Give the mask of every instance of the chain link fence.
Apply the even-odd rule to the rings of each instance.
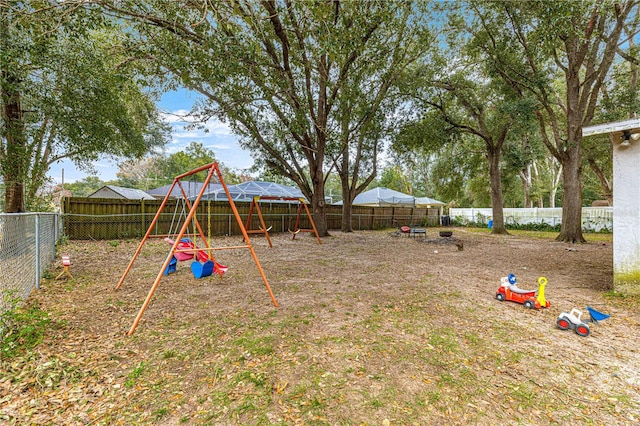
[[[6,296],[10,295],[24,299],[28,297],[32,289],[39,288],[41,276],[54,259],[56,243],[62,234],[63,225],[60,215],[53,213],[25,213],[21,214],[0,214],[0,292],[2,296],[0,300],[0,313],[10,306]]]

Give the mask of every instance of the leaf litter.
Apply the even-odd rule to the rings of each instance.
[[[384,231],[333,234],[318,245],[316,239],[274,235],[271,249],[261,237],[251,239],[281,308],[274,309],[250,255],[244,250],[219,252],[218,261],[231,267],[224,278],[194,279],[186,263],[178,265],[178,272],[163,279],[133,337],[125,336],[167,253],[166,244],[148,243],[120,291],[113,290],[139,242],[123,240],[115,247],[107,242],[72,241],[65,249],[72,257],[73,280],[44,280],[41,291],[34,292],[27,303],[39,303],[52,320],[43,342],[32,351],[1,361],[0,394],[0,419],[10,424],[390,424],[634,424],[640,417],[640,359],[637,330],[640,318],[637,300],[609,296],[612,277],[612,244],[584,244],[568,254],[569,244],[510,236],[492,236],[454,228],[457,244],[397,238]],[[553,305],[547,310],[527,310],[521,305],[493,299],[502,277],[515,272],[523,289],[542,275],[548,278],[547,297]],[[588,339],[554,327],[558,313],[588,305],[610,314],[612,318],[593,326]],[[237,238],[216,238],[213,245],[237,245]]]

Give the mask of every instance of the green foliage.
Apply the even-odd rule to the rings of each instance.
[[[581,127],[591,124],[599,108],[598,101],[606,90],[605,82],[609,81],[611,67],[625,39],[621,37],[627,24],[637,18],[637,2],[625,1],[618,4],[586,1],[582,2],[486,2],[473,4],[473,17],[464,21],[466,31],[471,37],[470,50],[478,63],[482,63],[489,73],[502,81],[520,96],[534,98],[537,103],[536,116],[543,142],[562,166],[563,181],[568,184],[564,187],[563,202],[566,213],[560,237],[563,241],[582,241],[579,209],[582,204],[581,182],[584,156],[581,147],[583,141]]]
[[[413,191],[407,175],[403,169],[398,165],[389,165],[383,169],[382,173],[375,186],[380,186],[401,192],[411,194]]]
[[[560,224],[555,225],[548,224],[544,222],[536,223],[532,223],[520,224],[516,222],[510,222],[506,224],[506,229],[534,231],[551,232],[559,232],[561,228]]]
[[[67,235],[62,235],[59,239],[56,245],[57,248],[67,245],[69,241],[69,236]]]
[[[195,142],[191,142],[184,150],[177,152],[166,157],[158,157],[155,164],[160,175],[169,177],[172,182],[174,177],[196,168],[216,161],[215,155],[213,151],[204,147],[202,143]],[[203,182],[206,177],[207,172],[201,172],[195,175],[195,179]]]
[[[429,31],[421,24],[423,4],[398,1],[368,2],[258,2],[241,0],[237,2],[208,2],[207,19],[202,19],[202,9],[197,4],[154,1],[144,3],[124,2],[116,7],[104,2],[104,7],[132,19],[122,20],[134,26],[130,32],[140,37],[140,46],[176,79],[169,84],[181,85],[202,93],[205,100],[194,108],[195,115],[203,120],[212,117],[228,120],[231,127],[241,138],[241,146],[251,150],[257,165],[292,180],[313,203],[323,201],[325,176],[327,168],[337,171],[344,181],[361,191],[375,175],[378,154],[397,120],[393,113],[400,107],[402,98],[398,87],[402,72],[416,61],[432,42]],[[320,202],[313,210],[320,233],[326,233],[326,217]]]
[[[173,183],[175,177],[199,167],[213,162],[217,162],[226,184],[234,184],[242,182],[240,177],[222,163],[217,160],[213,150],[205,147],[201,142],[191,142],[184,150],[168,155],[161,155],[157,154],[138,160],[130,160],[121,165],[117,174],[117,185],[145,190]],[[207,172],[200,172],[192,178],[200,182],[205,180]]]
[[[71,196],[78,197],[86,197],[101,188],[108,183],[103,181],[95,176],[88,176],[81,180],[71,183],[65,183],[64,189],[70,192]]]
[[[46,182],[46,174],[51,164],[66,158],[82,170],[93,171],[92,162],[103,156],[117,158],[142,156],[151,149],[165,144],[167,128],[160,119],[151,94],[141,76],[145,72],[127,49],[127,36],[91,10],[60,2],[46,7],[38,7],[36,2],[14,3],[14,8],[0,8],[2,27],[2,45],[0,49],[0,110],[3,114],[0,120],[0,166],[6,182],[10,182],[15,190],[7,192],[7,211],[20,211],[24,209],[22,195],[25,191],[26,205],[36,205],[32,201]]]
[[[153,417],[155,421],[157,421],[161,420],[166,416],[169,414],[169,410],[165,407],[163,407],[156,410],[153,413]]]
[[[146,366],[145,362],[140,362],[129,374],[126,381],[125,382],[125,386],[130,388],[134,386],[136,382],[136,378],[137,379],[144,373]]]
[[[175,350],[165,350],[162,355],[164,359],[168,359],[173,358],[177,356],[177,354]]]
[[[430,56],[416,73],[413,83],[406,88],[414,94],[418,120],[405,126],[394,141],[395,155],[414,171],[422,163],[420,179],[424,182],[413,181],[414,188],[426,181],[432,181],[430,195],[445,191],[447,195],[435,195],[438,199],[455,200],[458,205],[487,206],[483,188],[475,173],[458,180],[456,195],[443,188],[441,174],[452,180],[452,167],[442,167],[440,157],[448,155],[455,132],[470,130],[460,126],[471,124],[478,135],[485,130],[473,122],[484,115],[487,130],[512,120],[501,166],[504,206],[553,205],[560,194],[562,163],[575,154],[575,144],[568,133],[571,126],[585,123],[584,119],[602,122],[625,118],[638,109],[637,66],[632,62],[618,61],[610,78],[605,78],[613,48],[605,52],[605,45],[618,36],[612,29],[626,16],[622,39],[628,41],[617,48],[623,58],[635,58],[638,50],[633,37],[640,24],[628,14],[634,4],[624,1],[617,10],[610,4],[596,6],[594,2],[555,3],[551,5],[535,2],[474,2],[469,3],[447,3],[438,7],[441,14],[448,17],[448,28],[441,40],[439,56]],[[610,197],[611,157],[607,137],[583,139],[583,170],[590,170],[582,179],[583,194],[569,194],[572,199],[582,195],[587,205],[591,199]],[[571,72],[568,64],[583,60],[581,72]],[[601,75],[605,86],[601,91],[600,82],[587,80],[592,76]],[[467,164],[476,160],[472,155],[457,158]],[[579,99],[575,106],[565,104]],[[588,53],[589,60],[579,52]],[[588,66],[593,74],[584,71]],[[468,111],[461,114],[461,107]]]
[[[50,191],[43,191],[44,188],[41,188],[37,193],[30,197],[26,201],[26,207],[28,211],[47,212],[51,212],[55,210],[56,206],[54,200],[54,193]]]
[[[42,342],[46,330],[50,323],[47,313],[42,310],[36,305],[25,305],[21,298],[15,294],[17,292],[3,291],[3,299],[6,310],[0,314],[0,359],[7,359],[12,358],[33,348]]]

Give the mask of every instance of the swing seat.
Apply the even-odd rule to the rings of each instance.
[[[177,260],[175,256],[173,256],[168,265],[164,273],[165,276],[170,274],[171,273],[176,272],[177,266]]]
[[[179,242],[176,249],[181,250],[186,249],[190,249],[194,248],[194,244],[191,240],[187,238],[182,238]],[[185,252],[175,252],[174,257],[179,261],[183,261],[188,260],[193,258],[193,253]],[[175,241],[168,237],[163,240],[172,246]]]
[[[195,261],[191,263],[191,269],[194,276],[197,279],[203,278],[212,275],[215,266],[213,261],[209,260],[204,262]]]
[[[175,256],[178,261],[185,261],[193,258],[193,255],[189,253],[174,253]]]

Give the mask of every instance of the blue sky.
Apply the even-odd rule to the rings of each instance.
[[[245,169],[254,165],[250,153],[241,149],[237,142],[237,137],[233,135],[230,129],[226,124],[216,120],[211,120],[205,124],[208,132],[202,129],[185,130],[185,116],[190,110],[198,95],[195,93],[184,90],[179,90],[166,93],[157,104],[165,119],[172,127],[171,139],[165,148],[169,155],[184,149],[192,141],[200,142],[207,148],[213,150],[218,161],[233,169]],[[62,170],[64,169],[64,183],[69,183],[84,179],[89,174],[77,169],[70,161],[62,161],[52,166],[48,174],[56,183],[60,183],[62,179]],[[99,178],[104,181],[115,180],[118,169],[117,162],[105,159],[94,163]]]

